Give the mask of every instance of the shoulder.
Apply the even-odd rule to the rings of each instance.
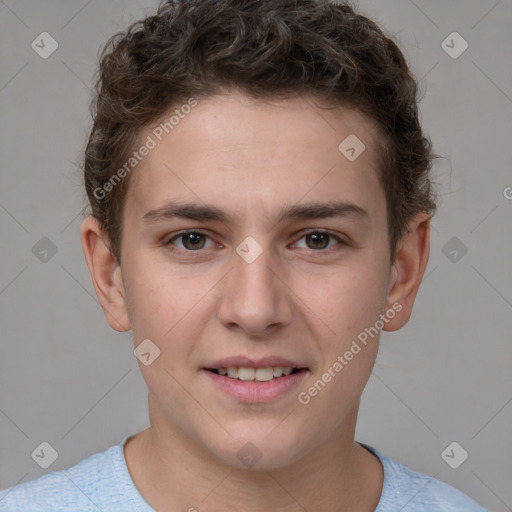
[[[0,492],[0,512],[14,512],[23,510],[25,512],[59,512],[79,510],[85,512],[101,509],[101,489],[116,475],[112,467],[121,449],[121,445],[115,445],[103,452],[94,454],[84,459],[75,465],[66,469],[52,472],[36,479],[11,487]]]
[[[384,481],[381,499],[375,512],[390,512],[399,510],[403,512],[430,512],[434,510],[442,512],[489,512],[462,492],[455,488],[437,479],[410,469],[396,461],[379,453],[375,448],[363,445],[378,456],[384,468]]]

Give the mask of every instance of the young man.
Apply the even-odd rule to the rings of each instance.
[[[322,0],[175,0],[162,3],[158,13],[113,38],[102,55],[93,126],[85,157],[85,182],[93,214],[82,223],[83,248],[94,286],[110,326],[119,331],[132,330],[138,362],[149,391],[150,427],[64,471],[56,472],[0,493],[0,510],[207,511],[230,510],[253,511],[481,511],[485,509],[452,487],[408,469],[354,439],[359,402],[377,355],[380,330],[395,331],[407,323],[428,260],[430,219],[436,208],[430,188],[431,145],[418,124],[415,83],[398,48],[375,24],[346,6]]]

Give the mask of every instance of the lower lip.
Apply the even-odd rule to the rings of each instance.
[[[244,381],[223,376],[211,371],[203,369],[203,372],[225,393],[243,402],[254,403],[271,401],[288,393],[300,383],[308,372],[307,370],[301,370],[295,373],[270,380],[262,382],[256,381]]]

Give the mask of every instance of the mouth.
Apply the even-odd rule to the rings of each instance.
[[[202,368],[203,374],[216,389],[233,398],[239,403],[252,404],[273,402],[281,398],[290,397],[293,390],[297,390],[310,371],[308,368],[291,361],[279,358],[268,358],[257,361],[241,357],[235,357],[222,360]]]
[[[267,382],[280,379],[307,370],[307,368],[296,368],[288,366],[285,367],[281,366],[269,366],[257,368],[247,367],[241,367],[229,366],[231,367],[209,368],[204,369],[208,371],[223,377],[235,380],[244,381]]]

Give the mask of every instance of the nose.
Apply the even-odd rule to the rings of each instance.
[[[227,329],[241,329],[245,334],[253,338],[264,338],[277,329],[290,323],[293,315],[292,294],[286,283],[286,277],[279,270],[281,266],[269,248],[265,248],[253,262],[250,258],[245,259],[237,253],[233,252],[233,268],[222,282],[222,292],[218,312],[219,319]]]

